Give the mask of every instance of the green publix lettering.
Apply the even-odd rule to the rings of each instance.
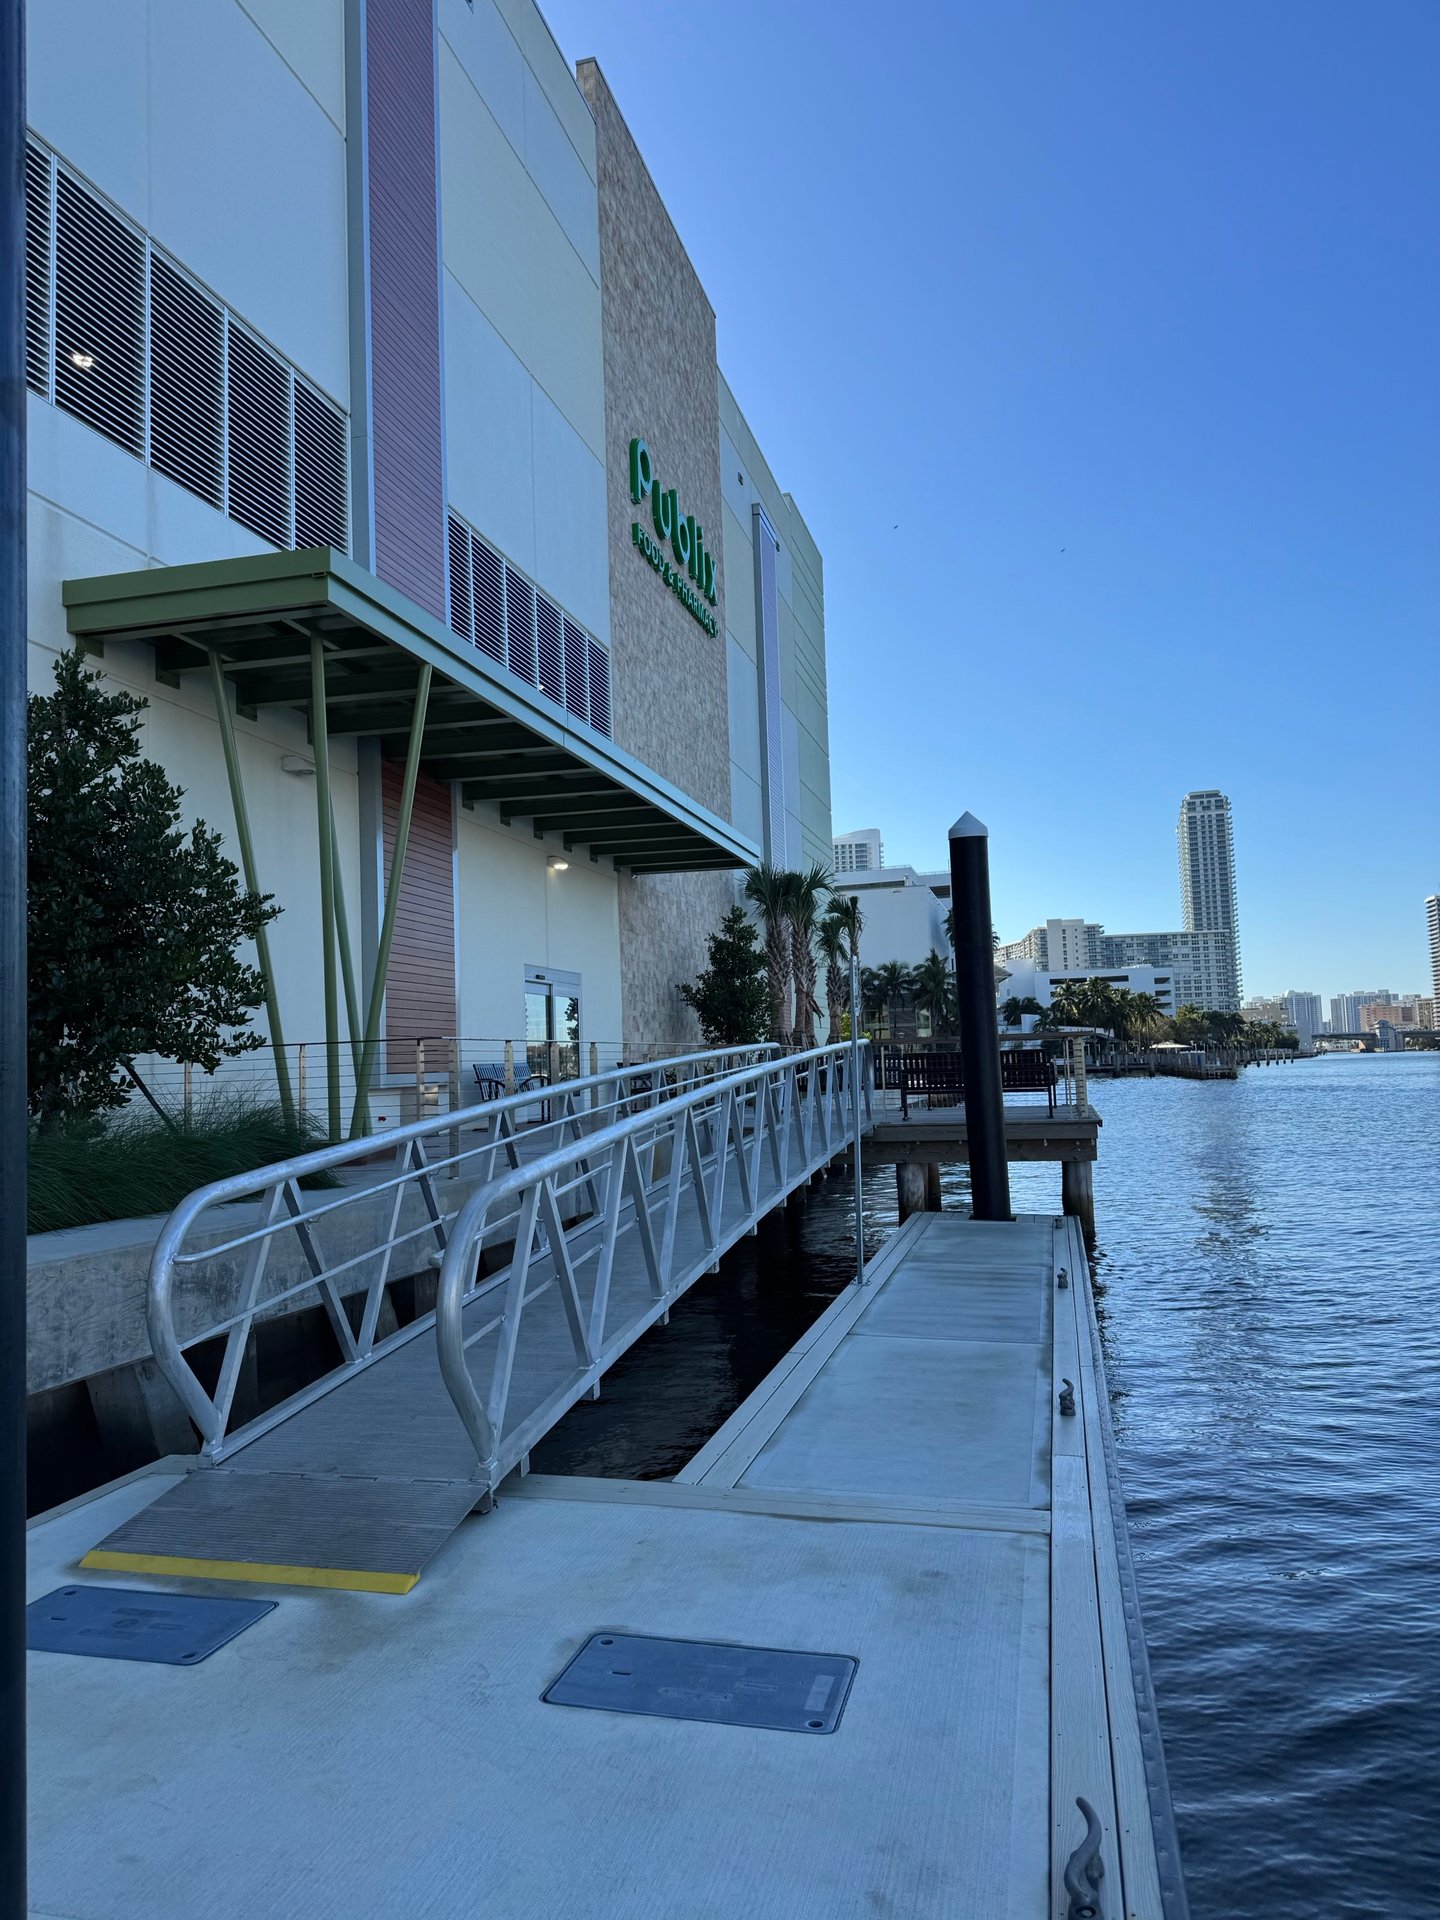
[[[651,452],[643,439],[635,438],[630,443],[630,485],[632,501],[638,506],[649,498],[656,537],[662,543],[668,542],[677,561],[712,606],[716,604],[714,557],[705,546],[703,529],[692,515],[681,513],[676,489],[664,490],[655,476]],[[637,545],[642,544],[638,521],[632,533]],[[697,604],[690,609],[700,618],[703,612]],[[701,619],[708,629],[713,631],[713,623]]]

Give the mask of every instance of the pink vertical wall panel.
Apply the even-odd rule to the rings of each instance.
[[[436,33],[433,0],[366,0],[365,16],[370,348],[374,571],[444,621],[447,577],[436,114]]]

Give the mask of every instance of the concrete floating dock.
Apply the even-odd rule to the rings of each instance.
[[[1128,1567],[1085,1256],[1077,1222],[1042,1216],[997,1225],[926,1213],[910,1221],[673,1483],[512,1477],[492,1514],[464,1522],[408,1595],[275,1589],[277,1608],[195,1668],[31,1654],[34,1920],[253,1920],[253,1915],[601,1920],[1068,1919],[1085,1863],[1083,1797],[1100,1819],[1099,1910],[1110,1920],[1183,1920],[1184,1900]],[[820,1734],[548,1704],[541,1697],[593,1635],[609,1633],[839,1656],[858,1662],[838,1725]],[[83,1554],[181,1477],[174,1462],[35,1523],[30,1593],[75,1583]],[[215,1594],[221,1586],[107,1573],[96,1583]],[[1062,1412],[1057,1388],[1069,1381],[1076,1412]]]

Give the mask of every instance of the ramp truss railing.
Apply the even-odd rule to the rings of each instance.
[[[431,1325],[426,1299],[458,1218],[477,1184],[489,1192],[500,1168],[513,1172],[664,1109],[779,1052],[768,1044],[685,1054],[527,1090],[377,1135],[319,1149],[199,1188],[168,1216],[151,1256],[146,1321],[154,1359],[201,1437],[203,1455],[218,1462]],[[255,1332],[269,1318],[309,1306],[322,1308],[337,1350],[337,1364],[293,1393],[261,1379]],[[406,1325],[397,1322],[394,1283],[414,1280]],[[229,1209],[253,1201],[239,1222]]]
[[[597,1386],[607,1368],[773,1206],[841,1153],[873,1120],[869,1049],[843,1043],[773,1059],[696,1087],[506,1173],[472,1195],[455,1220],[442,1265],[435,1317],[441,1373],[476,1452],[480,1487],[492,1491],[569,1408]],[[509,1418],[513,1377],[528,1318],[546,1298],[561,1308],[570,1355],[537,1403],[521,1404]],[[486,1277],[477,1258],[497,1229],[514,1242],[507,1269]],[[614,1287],[621,1236],[627,1236],[629,1285],[619,1305]]]

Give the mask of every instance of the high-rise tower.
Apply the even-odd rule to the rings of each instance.
[[[1224,958],[1214,985],[1213,1010],[1239,1011],[1242,979],[1239,945],[1231,807],[1228,797],[1214,789],[1188,793],[1182,802],[1177,829],[1183,921],[1186,931],[1216,931],[1226,935]]]
[[[1440,1017],[1440,894],[1434,894],[1426,898],[1426,908],[1432,980],[1432,990],[1437,1010],[1437,1017]]]

